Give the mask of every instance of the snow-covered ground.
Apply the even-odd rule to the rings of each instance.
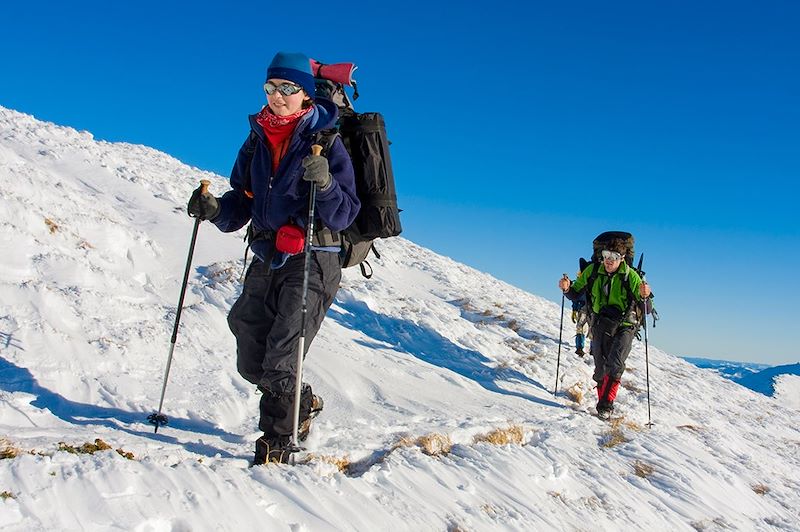
[[[339,295],[307,357],[307,379],[326,402],[297,465],[249,467],[255,437],[258,395],[235,371],[235,346],[224,319],[240,288],[243,247],[240,235],[224,235],[203,223],[163,409],[171,422],[156,434],[145,419],[157,407],[192,223],[184,212],[186,199],[202,177],[211,179],[213,192],[225,191],[226,179],[186,166],[164,154],[141,146],[95,142],[90,134],[58,126],[0,107],[0,436],[0,529],[17,531],[84,530],[184,531],[189,530],[688,530],[798,530],[800,521],[800,412],[779,400],[783,386],[797,388],[796,376],[780,377],[775,398],[763,396],[657,349],[657,328],[648,351],[652,425],[649,429],[645,345],[635,342],[617,402],[620,417],[610,424],[592,417],[591,366],[572,353],[569,317],[565,323],[558,396],[552,396],[558,351],[560,305],[516,288],[400,238],[378,243],[383,259],[373,261],[375,277],[365,281],[356,268],[346,271]]]

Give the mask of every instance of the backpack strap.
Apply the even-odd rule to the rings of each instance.
[[[373,270],[371,265],[366,259],[359,263],[359,264],[363,277],[370,279],[373,274]],[[375,247],[374,242],[370,244],[370,248],[368,252],[370,251],[379,259],[382,257]],[[367,266],[369,269],[369,273],[367,273]]]
[[[590,314],[594,314],[593,308],[592,293],[593,285],[599,273],[599,269],[600,263],[593,261],[591,264],[592,270],[587,281],[585,289],[586,299],[586,306]]]
[[[259,140],[257,134],[251,129],[247,140],[245,144],[244,151],[248,158],[243,181],[245,195],[250,199],[253,199],[252,184],[251,167],[258,140]]]
[[[336,139],[336,138],[340,136],[339,132],[334,128],[318,131],[314,136],[314,143],[323,146],[322,155],[327,156],[328,152],[332,147]]]
[[[629,312],[634,302],[634,299],[632,291],[630,287],[630,283],[629,276],[630,272],[633,267],[626,263],[626,271],[623,279],[622,286],[626,296],[627,305],[626,306],[625,313]]]

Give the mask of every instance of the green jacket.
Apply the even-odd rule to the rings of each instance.
[[[602,264],[593,263],[586,267],[579,277],[572,284],[566,295],[570,300],[579,297],[586,288],[594,268],[599,268],[591,289],[590,297],[592,304],[592,310],[595,314],[599,314],[602,308],[609,306],[617,307],[623,315],[628,311],[628,292],[624,289],[625,278],[627,274],[627,282],[633,301],[642,301],[639,291],[642,280],[638,273],[624,261],[614,274],[609,275]]]

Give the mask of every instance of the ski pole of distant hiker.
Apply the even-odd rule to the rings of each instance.
[[[317,189],[316,184],[312,182],[309,197],[308,213],[304,251],[304,268],[301,301],[301,327],[298,341],[296,367],[295,392],[293,414],[293,427],[290,454],[300,450],[298,443],[299,415],[302,385],[303,364],[304,360],[307,317],[308,291],[313,238],[314,232],[315,203]],[[311,148],[312,155],[317,156],[321,155],[323,147],[315,143]]]
[[[154,432],[157,433],[159,427],[168,424],[168,418],[162,412],[166,388],[176,342],[189,275],[191,270],[191,266],[198,230],[201,220],[200,218],[196,218],[194,224],[184,275],[179,297],[169,352],[168,355],[159,404],[157,412],[152,414],[147,418],[149,422],[155,426]],[[207,193],[210,182],[209,180],[201,180],[201,194]]]
[[[560,356],[562,344],[563,321],[564,313],[565,294],[562,291],[561,306],[561,314],[559,332],[559,338],[558,353],[557,362],[556,379],[553,394],[555,396],[557,392],[558,386],[558,381],[560,365]],[[563,275],[563,279],[569,279],[568,275],[565,272]]]
[[[648,337],[647,319],[648,303],[647,298],[643,302],[643,313],[644,335],[646,362],[646,372],[647,394],[648,416],[648,422],[645,426],[652,427],[654,423],[651,420],[650,388],[649,373],[649,360]],[[642,282],[646,284],[646,280],[643,274],[642,278]]]

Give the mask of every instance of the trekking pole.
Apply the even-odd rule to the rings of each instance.
[[[654,424],[651,420],[650,388],[649,377],[649,358],[648,339],[647,316],[647,309],[648,303],[646,299],[643,302],[643,311],[644,333],[645,350],[646,360],[646,372],[647,392],[648,414],[648,422],[646,425],[648,428],[653,426]],[[641,280],[646,283],[644,275]]]
[[[558,381],[560,365],[560,356],[562,344],[563,320],[564,313],[564,309],[565,295],[562,290],[561,307],[561,313],[559,333],[559,339],[558,354],[557,363],[556,380],[554,389],[553,394],[555,396],[557,391],[558,385]],[[569,279],[567,274],[565,272],[563,275],[563,279]]]
[[[201,219],[196,217],[193,230],[185,270],[177,308],[175,321],[166,365],[158,411],[147,417],[147,421],[156,426],[154,432],[155,434],[160,426],[168,424],[168,418],[162,412],[164,397],[177,337],[184,299],[188,282],[195,245],[199,226]],[[200,181],[201,187],[201,195],[207,193],[210,181],[204,179]]]
[[[296,372],[292,439],[289,451],[293,458],[293,453],[301,450],[298,444],[299,414],[301,395],[303,364],[304,358],[307,315],[308,291],[310,272],[312,242],[314,231],[314,225],[316,190],[316,184],[312,182],[309,196],[308,217],[304,250],[304,269],[301,302],[301,328],[297,351],[297,368]],[[311,146],[312,155],[319,156],[323,149],[321,145],[315,144]]]

